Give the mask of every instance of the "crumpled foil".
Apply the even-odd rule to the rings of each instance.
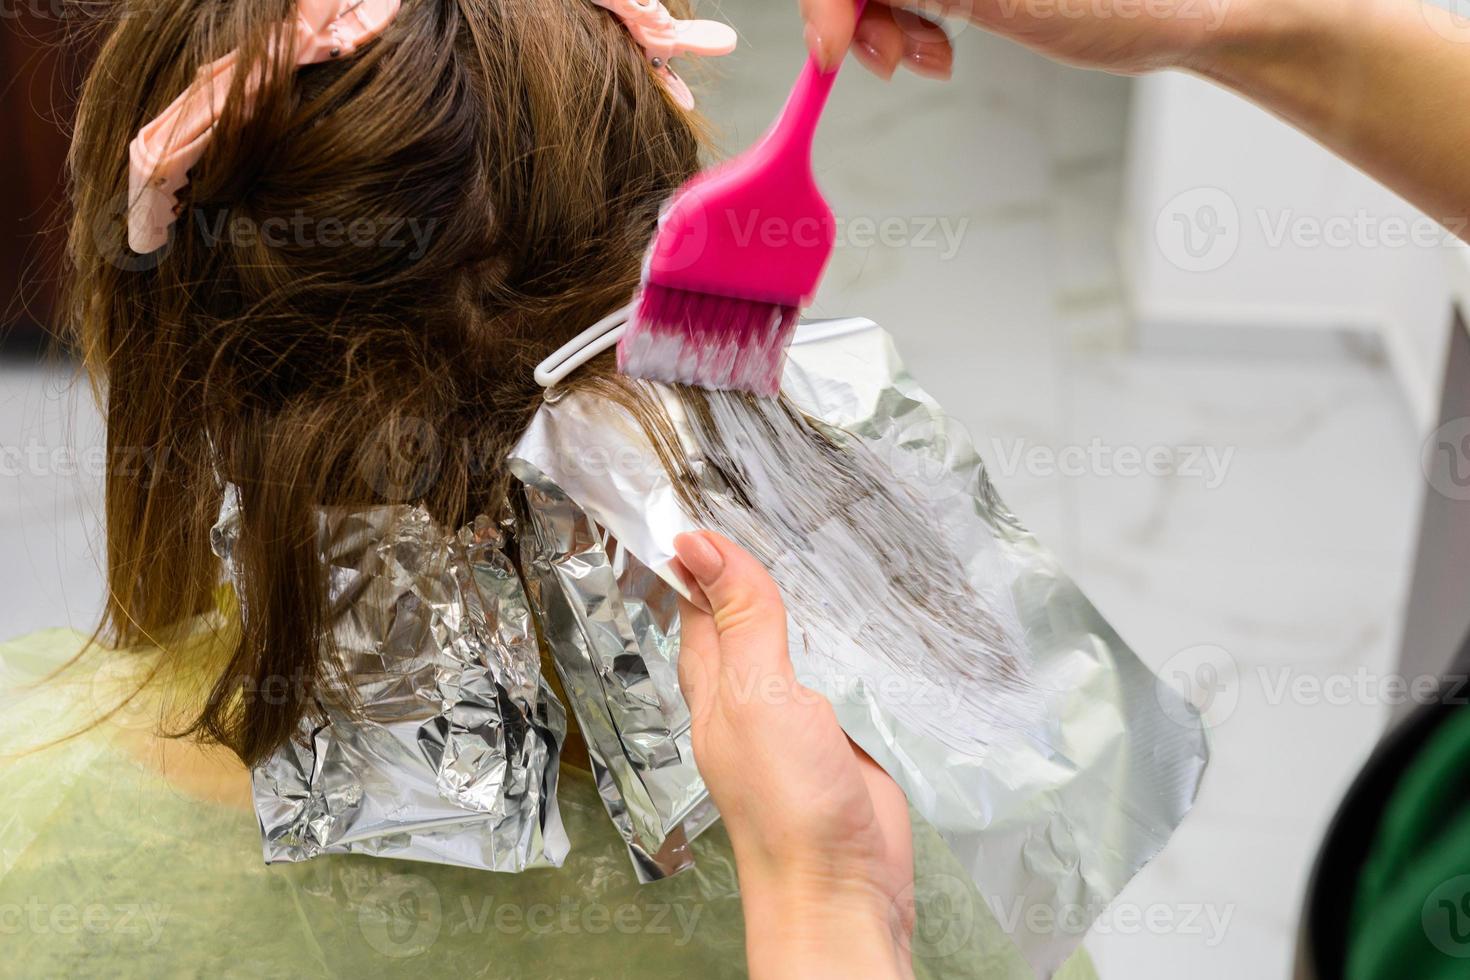
[[[1037,973],[1048,976],[1080,942],[1086,927],[1167,839],[1194,801],[1210,753],[1197,710],[1144,666],[998,497],[969,438],[905,372],[887,335],[869,320],[855,319],[804,324],[790,349],[782,390],[804,412],[861,440],[919,494],[962,556],[973,589],[993,589],[1002,574],[1023,626],[1030,678],[1043,702],[1028,731],[968,752],[909,722],[882,697],[882,658],[868,658],[863,676],[812,658],[794,616],[790,650],[799,678],[831,699],[844,729],[903,787],[912,805],[939,831]],[[674,684],[676,620],[668,604],[684,588],[672,566],[674,536],[695,527],[637,422],[619,407],[575,391],[548,399],[512,454],[511,469],[523,483],[529,531],[523,546],[537,611],[598,764],[604,801],[647,872],[678,870],[684,846],[709,820],[702,786],[687,749],[687,714]],[[946,711],[944,678],[935,678],[935,711]]]
[[[301,861],[326,853],[356,853],[507,871],[561,864],[570,848],[556,803],[558,765],[566,728],[566,712],[542,675],[538,644],[521,579],[503,549],[502,533],[485,518],[451,536],[436,528],[424,508],[403,505],[363,509],[323,509],[318,516],[318,542],[328,577],[336,676],[351,689],[317,691],[315,717],[304,718],[296,736],[251,773],[266,862]],[[229,486],[211,542],[232,578],[239,574],[232,557],[242,518],[238,490]]]
[[[694,527],[639,425],[622,410],[585,393],[553,391],[512,454],[514,527],[498,529],[484,519],[453,534],[436,528],[422,509],[408,506],[322,511],[318,538],[330,576],[340,673],[353,688],[339,703],[323,692],[318,717],[254,773],[254,793],[268,862],[350,851],[507,871],[560,863],[569,848],[554,798],[566,714],[541,673],[536,634],[542,636],[585,740],[603,802],[645,882],[690,866],[690,842],[717,818],[689,751],[688,712],[677,687],[678,594],[685,589],[672,568],[674,536]],[[915,491],[962,555],[972,588],[1008,591],[1024,632],[1029,678],[1043,700],[1035,723],[1022,734],[967,751],[907,722],[882,696],[884,676],[833,673],[808,656],[799,628],[792,630],[792,658],[802,682],[828,695],[846,731],[900,783],[914,807],[937,829],[1036,971],[1048,976],[1079,942],[1088,924],[1162,845],[1193,802],[1209,754],[1196,710],[1145,668],[996,494],[967,435],[907,376],[886,334],[866,319],[804,324],[790,349],[782,391],[807,414],[860,440]],[[215,531],[215,549],[229,570],[241,513],[231,492]],[[946,711],[944,678],[935,678],[936,711]],[[672,421],[687,436],[675,399],[664,399]]]
[[[687,843],[716,817],[692,758],[687,707],[679,693],[676,666],[678,635],[677,595],[552,485],[525,485],[520,512],[521,565],[540,625],[585,740],[600,796],[629,851],[640,880],[652,881],[682,870],[693,862]]]

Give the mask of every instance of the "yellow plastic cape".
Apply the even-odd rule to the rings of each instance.
[[[147,655],[92,652],[51,680],[44,679],[81,650],[83,639],[72,631],[52,630],[0,645],[0,977],[92,976],[413,977],[417,980],[461,980],[472,977],[571,978],[737,977],[745,975],[743,924],[730,842],[718,825],[695,841],[696,869],[661,882],[640,886],[587,772],[564,766],[558,798],[572,849],[564,867],[507,875],[447,866],[355,856],[326,856],[297,864],[264,865],[255,815],[247,806],[231,805],[161,773],[136,746],[152,742],[158,715],[145,694],[97,724],[89,721],[118,707],[118,693]],[[1028,979],[1032,974],[939,836],[915,816],[917,930],[914,939],[914,972],[921,978]],[[1081,951],[1056,975],[1063,980],[1086,980],[1096,975]],[[83,734],[37,749],[83,727]]]

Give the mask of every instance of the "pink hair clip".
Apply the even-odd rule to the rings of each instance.
[[[674,18],[659,0],[592,0],[597,4],[618,16],[635,40],[643,49],[658,77],[678,105],[687,110],[694,107],[694,99],[687,85],[669,66],[669,59],[685,54],[716,56],[727,54],[737,46],[736,32],[726,24],[704,20],[681,21]]]
[[[128,244],[133,251],[146,255],[165,244],[180,207],[176,194],[188,183],[188,172],[204,154],[233,80],[239,51],[233,51],[202,67],[186,91],[139,131],[129,147],[129,179]],[[297,67],[353,55],[365,43],[379,36],[398,14],[400,0],[299,0],[295,21],[286,23],[278,41],[283,41],[294,30]]]

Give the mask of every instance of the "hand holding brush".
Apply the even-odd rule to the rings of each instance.
[[[618,369],[629,376],[714,389],[737,389],[771,397],[778,391],[785,352],[801,308],[812,300],[835,243],[835,218],[816,185],[810,157],[815,130],[838,70],[825,70],[809,56],[781,115],[762,139],[744,153],[693,178],[676,195],[663,216],[647,261],[638,306],[618,344]],[[867,0],[858,0],[855,8],[860,14]]]

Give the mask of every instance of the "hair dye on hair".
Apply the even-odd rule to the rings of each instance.
[[[807,655],[828,658],[827,676],[855,670],[848,683],[867,683],[880,698],[895,678],[900,689],[884,699],[887,706],[939,740],[968,753],[1029,726],[1040,703],[1030,684],[1019,617],[1002,580],[994,589],[977,590],[921,494],[857,439],[806,416],[784,399],[767,399],[735,392],[680,389],[680,399],[690,421],[691,456],[704,462],[711,490],[695,497],[695,519],[728,535],[762,561],[780,587],[789,612],[806,637]],[[864,676],[852,652],[859,648],[892,671],[888,677]],[[927,709],[923,692],[938,685],[956,710],[941,714]]]

